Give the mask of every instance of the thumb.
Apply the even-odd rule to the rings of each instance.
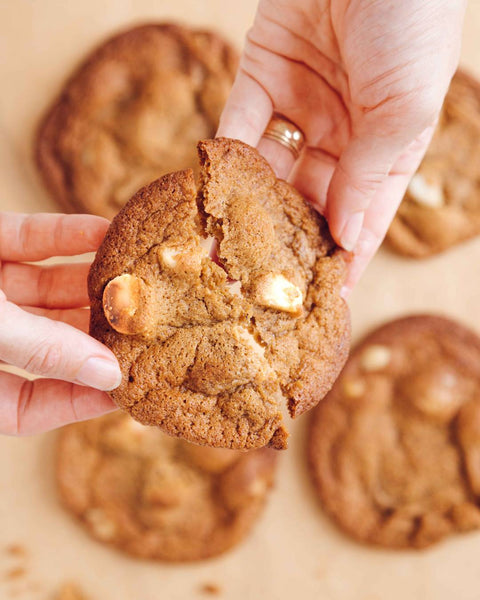
[[[6,300],[4,294],[0,292],[0,359],[7,363],[24,369],[33,374],[78,383],[105,391],[113,389],[121,383],[121,373],[117,360],[110,350],[88,335],[64,323],[28,313]]]

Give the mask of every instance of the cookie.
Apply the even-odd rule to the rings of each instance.
[[[118,358],[123,375],[122,385],[110,393],[114,402],[143,424],[157,425],[170,434],[201,444],[229,448],[286,447],[287,433],[280,410],[286,401],[292,417],[312,407],[330,389],[347,356],[350,334],[348,309],[340,293],[346,269],[343,254],[330,238],[326,223],[288,183],[276,179],[273,171],[256,150],[236,140],[218,139],[199,143],[201,170],[198,191],[191,171],[182,171],[164,176],[139,191],[113,221],[91,267],[88,284],[91,303],[90,333],[113,351]],[[210,234],[217,240],[220,266],[201,248],[201,240]]]
[[[131,29],[111,38],[93,52],[72,76],[40,125],[36,140],[36,161],[47,188],[64,209],[70,212],[86,212],[112,218],[133,194],[143,185],[170,171],[196,166],[195,144],[199,139],[214,136],[222,109],[232,85],[238,61],[236,51],[216,33],[168,24],[150,24]]]
[[[144,427],[119,410],[102,418],[69,426],[60,433],[57,455],[57,481],[63,503],[82,523],[93,537],[137,557],[169,561],[190,561],[203,559],[223,553],[244,538],[258,519],[273,481],[277,453],[273,450],[262,449],[248,453],[197,446],[166,435],[155,427]]]
[[[335,386],[313,413],[308,442],[308,459],[315,486],[325,509],[343,530],[360,541],[392,548],[424,548],[447,536],[480,527],[480,337],[461,325],[444,318],[433,316],[413,316],[391,322],[376,330],[355,348]]]
[[[387,236],[387,243],[396,251],[404,255],[417,258],[426,257],[443,251],[454,245],[480,233],[480,146],[478,142],[480,134],[480,83],[461,70],[454,76],[446,98],[434,137],[418,170],[412,179]]]

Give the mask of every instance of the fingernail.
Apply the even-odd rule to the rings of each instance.
[[[99,357],[91,357],[84,362],[77,374],[76,381],[81,384],[95,388],[104,391],[109,391],[114,389],[120,385],[122,377],[119,367],[112,361]]]
[[[357,212],[350,216],[345,225],[342,232],[340,239],[341,246],[346,250],[350,252],[353,251],[358,240],[362,229],[364,218],[364,212]]]

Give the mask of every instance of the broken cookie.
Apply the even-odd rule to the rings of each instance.
[[[308,459],[314,483],[324,508],[347,533],[361,541],[392,548],[424,548],[454,533],[480,528],[480,475],[478,459],[480,455],[480,340],[472,331],[445,318],[430,316],[415,316],[393,321],[374,331],[354,349],[342,373],[331,391],[313,413],[308,442]]]
[[[292,418],[314,406],[331,387],[347,356],[350,336],[348,309],[340,293],[346,270],[343,255],[330,236],[326,223],[288,183],[276,179],[272,170],[255,149],[235,140],[219,139],[199,143],[201,180],[197,190],[191,170],[167,175],[140,190],[114,220],[98,252],[88,277],[91,303],[91,334],[110,348],[118,358],[123,374],[122,385],[110,393],[114,402],[143,424],[158,425],[166,432],[200,444],[230,448],[286,447],[287,432],[280,411],[286,402]],[[215,238],[220,265],[213,261],[201,243],[208,236]]]
[[[186,561],[204,559],[224,552],[245,537],[258,519],[273,481],[277,454],[273,450],[262,449],[248,453],[193,445],[166,435],[157,428],[142,426],[124,413],[116,412],[101,418],[67,427],[61,432],[57,456],[57,477],[60,494],[65,505],[83,524],[94,538],[138,557],[168,561]]]

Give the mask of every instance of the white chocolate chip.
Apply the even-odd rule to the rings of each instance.
[[[105,288],[103,295],[103,306],[105,317],[113,329],[120,333],[127,334],[135,334],[141,332],[144,326],[138,318],[137,312],[139,311],[142,297],[142,282],[137,276],[126,273],[112,279]]]
[[[364,379],[344,379],[342,387],[343,387],[343,391],[346,396],[350,398],[360,398],[365,394],[366,390],[366,385]]]
[[[381,345],[374,344],[369,346],[363,351],[360,361],[362,369],[369,372],[382,370],[383,368],[387,367],[391,359],[391,351],[388,347]]]
[[[404,391],[414,406],[426,415],[438,421],[447,422],[452,419],[469,396],[468,390],[469,386],[467,381],[458,377],[454,372],[445,367],[440,368],[433,366],[429,369],[427,368],[410,378]]]
[[[232,332],[236,340],[243,343],[255,353],[259,356],[264,357],[265,350],[255,339],[253,335],[246,328],[239,325],[235,325],[232,329]]]
[[[195,271],[199,270],[203,259],[208,257],[208,253],[205,248],[200,245],[200,246],[192,248],[173,247],[167,246],[161,247],[158,253],[158,257],[163,267],[174,269],[179,267],[183,270],[190,271]]]
[[[234,282],[228,284],[228,288],[231,294],[235,295],[239,297],[242,297],[241,284],[241,282],[237,280],[238,281],[232,281]]]
[[[217,243],[215,238],[212,236],[210,236],[204,239],[201,239],[200,243],[200,247],[204,250],[207,255],[211,256],[212,253],[216,248]]]
[[[177,248],[167,247],[163,247],[160,251],[159,255],[164,265],[168,267],[173,268],[177,266],[177,261],[176,257],[182,252]]]
[[[110,519],[102,508],[90,508],[85,514],[85,519],[92,529],[93,532],[96,537],[101,540],[106,541],[112,540],[115,536],[116,532],[116,524]]]
[[[303,295],[300,289],[281,274],[270,274],[265,277],[259,290],[259,301],[262,305],[279,310],[291,313],[298,313],[302,307],[303,301]]]
[[[444,205],[445,201],[442,188],[439,183],[427,179],[420,173],[416,173],[411,180],[408,186],[408,191],[413,200],[420,205],[432,208],[438,208]]]

